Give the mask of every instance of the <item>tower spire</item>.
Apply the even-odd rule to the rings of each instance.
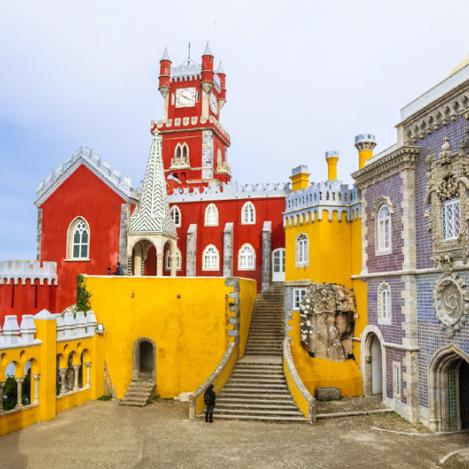
[[[170,59],[169,53],[167,47],[165,47],[163,54],[160,60],[162,60],[169,61]]]
[[[205,49],[203,55],[213,56],[213,55],[210,48],[209,41],[207,41]]]

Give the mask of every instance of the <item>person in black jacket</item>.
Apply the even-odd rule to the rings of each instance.
[[[205,422],[208,423],[208,422],[212,423],[213,421],[213,412],[215,407],[216,395],[213,389],[215,385],[211,384],[210,384],[207,390],[205,391],[204,396],[204,402],[206,406],[205,417]]]

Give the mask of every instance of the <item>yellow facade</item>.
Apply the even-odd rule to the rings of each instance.
[[[335,283],[353,289],[355,295],[357,312],[355,319],[353,350],[354,358],[339,362],[309,356],[300,343],[300,311],[290,310],[291,342],[292,357],[297,371],[306,388],[313,394],[317,387],[338,387],[343,396],[358,396],[362,394],[362,379],[359,366],[360,360],[360,336],[367,323],[367,298],[366,283],[354,278],[362,270],[362,237],[361,220],[357,205],[353,206],[350,191],[343,188],[337,179],[337,152],[327,152],[326,157],[328,168],[328,181],[322,184],[291,187],[293,191],[291,204],[287,199],[287,209],[285,214],[286,272],[286,286],[301,287],[311,282],[320,283]],[[306,235],[308,240],[307,260],[304,266],[297,266],[297,238],[302,234]],[[372,147],[369,155],[366,148],[359,155],[359,160],[364,162],[372,156]],[[297,167],[295,177],[302,180]],[[300,167],[304,175],[307,175],[305,167]]]
[[[38,314],[34,321],[36,329],[36,340],[31,345],[18,343],[17,345],[0,347],[0,382],[4,382],[6,378],[6,369],[11,362],[15,365],[15,378],[23,378],[26,362],[31,361],[31,388],[30,405],[23,407],[19,406],[12,410],[3,412],[0,408],[0,436],[38,422],[53,419],[60,412],[92,399],[96,399],[103,395],[103,348],[102,337],[95,335],[86,337],[57,339],[56,317],[44,311]],[[85,358],[90,365],[90,385],[58,396],[56,395],[57,377],[57,359],[59,359],[59,367],[66,367],[66,357],[71,353],[75,353],[74,363],[78,365],[83,350]],[[83,383],[86,383],[85,367],[83,367]],[[37,396],[35,387],[36,377],[38,381],[37,388]]]
[[[229,332],[234,329],[230,319],[229,295],[233,292],[233,286],[227,286],[225,278],[115,277],[104,277],[86,276],[86,286],[91,295],[91,304],[99,322],[105,325],[104,343],[107,366],[116,397],[123,398],[132,377],[134,344],[141,338],[151,339],[156,346],[156,393],[163,398],[174,397],[186,392],[193,392],[208,378],[218,365],[233,337]],[[256,294],[256,281],[241,279],[239,283],[240,313],[240,350],[243,354]]]

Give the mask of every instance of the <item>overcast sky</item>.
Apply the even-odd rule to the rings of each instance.
[[[192,57],[198,61],[208,38],[217,63],[221,58],[227,75],[227,102],[221,114],[221,123],[232,135],[229,157],[235,179],[241,182],[287,181],[292,167],[307,163],[315,180],[326,178],[324,152],[329,149],[340,150],[339,177],[346,181],[358,164],[353,142],[356,133],[375,132],[381,150],[394,143],[400,108],[442,79],[469,54],[468,0],[316,1],[194,1],[40,0],[0,0],[0,259],[31,259],[35,257],[36,213],[33,203],[38,182],[85,143],[138,184],[143,175],[150,144],[149,122],[162,116],[162,101],[157,89],[158,62],[166,44],[174,65],[179,65],[187,56],[187,42],[192,43]]]

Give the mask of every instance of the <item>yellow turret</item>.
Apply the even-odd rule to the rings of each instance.
[[[377,145],[374,134],[360,134],[355,137],[355,146],[359,153],[359,169],[361,169],[366,165],[367,161],[373,157],[373,150]]]
[[[309,178],[310,174],[306,165],[302,165],[293,169],[290,178],[292,182],[292,191],[296,191],[306,189],[309,185]]]
[[[326,152],[325,156],[328,167],[328,179],[329,181],[333,181],[337,180],[337,166],[339,158],[339,152],[334,150],[331,150]]]

